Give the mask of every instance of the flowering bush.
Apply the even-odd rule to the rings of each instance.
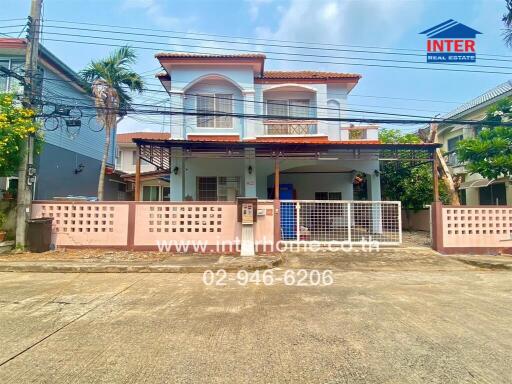
[[[28,136],[32,134],[36,135],[36,140],[40,141],[41,137],[38,131],[38,124],[34,121],[35,111],[25,108],[18,104],[12,94],[0,94],[0,176],[11,176],[17,171],[21,158],[21,153],[20,149]]]

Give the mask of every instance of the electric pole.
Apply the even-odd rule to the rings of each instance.
[[[20,149],[22,156],[18,172],[18,187],[16,221],[16,240],[17,246],[26,247],[26,221],[30,218],[30,214],[32,198],[32,184],[34,172],[33,163],[33,150],[34,136],[30,135],[25,141]],[[37,89],[37,83],[36,76],[38,68],[39,46],[41,19],[42,0],[32,0],[29,19],[29,23],[25,57],[25,67],[24,98],[23,103],[25,108],[33,108]]]

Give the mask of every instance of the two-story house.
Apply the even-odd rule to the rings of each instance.
[[[438,142],[442,144],[442,148],[445,154],[445,159],[453,176],[459,176],[463,179],[460,188],[461,202],[465,205],[504,205],[512,203],[512,185],[508,179],[502,178],[495,180],[488,180],[477,174],[472,174],[468,173],[463,164],[457,159],[456,150],[457,143],[463,139],[474,137],[481,128],[461,125],[441,124],[438,129]],[[446,119],[479,120],[484,119],[488,108],[493,104],[504,98],[512,97],[512,81],[507,81],[486,92],[478,97],[463,104],[442,117]]]
[[[172,201],[194,200],[205,201],[233,201],[237,196],[256,197],[260,199],[272,198],[279,189],[281,199],[340,200],[380,200],[380,187],[377,126],[355,126],[341,123],[339,118],[346,117],[345,106],[348,95],[362,77],[357,74],[309,71],[264,71],[265,55],[259,54],[218,55],[178,53],[160,53],[156,55],[164,71],[156,75],[171,98],[171,140],[134,140],[140,146],[142,159],[150,160],[157,156],[164,162],[158,167],[170,174],[170,197]],[[169,151],[169,158],[160,152],[165,149]],[[159,146],[161,150],[150,149],[148,145]]]
[[[75,72],[43,46],[39,46],[39,76],[42,83],[42,111],[46,116],[40,120],[44,136],[44,141],[40,153],[34,158],[36,171],[36,180],[33,186],[34,199],[51,199],[55,197],[77,196],[96,197],[97,188],[105,137],[105,133],[96,120],[93,100],[82,86],[79,78]],[[23,75],[26,44],[25,39],[9,38],[0,38],[0,65]],[[107,175],[105,182],[105,198],[109,200],[117,200],[122,197],[124,185],[113,175]],[[0,77],[0,92],[22,93],[22,87],[14,77]],[[0,178],[0,189],[8,189],[13,183],[17,183],[16,174],[11,177]],[[115,133],[111,140],[112,145],[109,154],[109,170],[113,169],[114,161]],[[69,115],[52,114],[60,105],[69,111]],[[76,125],[76,119],[80,120],[80,126]]]
[[[133,201],[133,184],[137,161],[137,149],[136,145],[133,141],[134,138],[143,139],[148,139],[165,140],[170,138],[170,133],[150,132],[132,132],[128,133],[117,134],[116,138],[117,150],[116,149],[115,169],[124,175],[122,177],[128,185],[126,198]],[[141,185],[142,191],[141,200],[146,201],[169,201],[170,197],[169,174],[164,174],[157,170],[156,166],[142,160],[141,163]]]

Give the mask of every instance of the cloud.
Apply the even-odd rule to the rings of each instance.
[[[253,21],[257,19],[259,15],[260,8],[265,4],[269,4],[274,0],[246,0],[247,3],[249,3],[249,14],[251,18]]]
[[[160,0],[125,0],[123,6],[124,10],[135,9],[143,9],[148,17],[157,25],[161,27],[170,28],[182,28],[186,25],[192,22],[195,19],[192,17],[174,17],[166,15],[165,10]]]
[[[418,24],[424,8],[423,4],[417,1],[399,0],[388,1],[384,0],[330,0],[326,1],[312,0],[291,0],[275,28],[261,25],[256,28],[255,34],[260,38],[325,43],[330,44],[365,45],[388,45],[394,43],[405,33],[415,29],[414,27]]]

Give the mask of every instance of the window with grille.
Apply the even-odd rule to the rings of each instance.
[[[240,194],[240,177],[236,176],[231,177],[197,177],[197,195],[199,201],[234,201]]]
[[[198,201],[217,201],[217,177],[197,177],[197,185]]]
[[[225,113],[229,114],[233,113],[233,95],[229,94],[212,94],[206,95],[197,95],[197,111],[204,113]],[[197,116],[197,127],[208,128],[233,128],[233,116]]]

